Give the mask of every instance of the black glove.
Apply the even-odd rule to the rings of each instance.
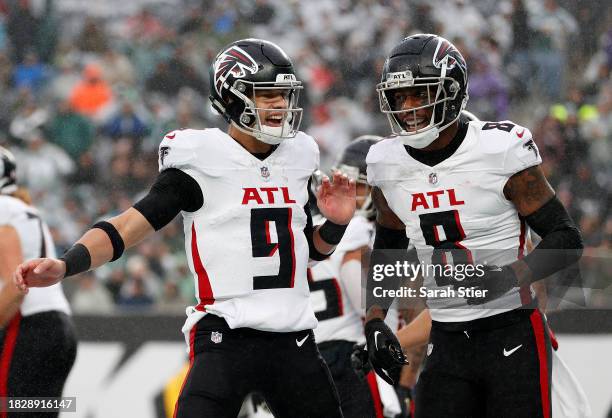
[[[353,346],[353,350],[351,354],[351,364],[353,369],[360,379],[364,379],[367,374],[372,370],[368,357],[368,353],[365,348],[365,344],[356,344]]]
[[[400,368],[408,363],[399,343],[395,335],[382,319],[376,318],[365,323],[365,331],[367,348],[369,360],[375,372],[384,380],[391,385],[395,385],[391,374],[394,369]]]
[[[399,385],[395,388],[401,408],[401,413],[394,418],[412,418],[412,403],[413,401],[412,388],[407,387]]]
[[[456,281],[454,285],[455,289],[464,288],[472,288],[476,291],[486,291],[485,295],[479,297],[475,296],[466,298],[468,305],[480,305],[500,297],[511,289],[518,286],[518,280],[514,271],[510,266],[506,266],[484,265],[484,274],[480,277],[475,274],[473,276],[461,281]]]

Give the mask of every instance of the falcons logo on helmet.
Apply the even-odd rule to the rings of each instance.
[[[229,75],[231,75],[235,78],[241,78],[248,74],[255,74],[258,70],[258,66],[255,60],[247,53],[242,49],[237,46],[232,46],[217,57],[214,68],[215,76],[215,88],[218,94],[221,95],[221,87],[225,82]]]
[[[452,69],[458,64],[463,69],[465,69],[465,62],[460,62],[460,54],[458,50],[451,44],[447,40],[440,38],[438,42],[434,56],[433,63],[436,68],[441,68],[442,63],[445,58],[448,57],[447,65],[447,69]]]

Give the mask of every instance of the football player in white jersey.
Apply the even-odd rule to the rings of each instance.
[[[377,210],[375,250],[406,249],[409,241],[416,247],[420,263],[447,266],[453,257],[455,276],[425,273],[419,293],[425,289],[432,325],[428,355],[417,385],[416,417],[462,416],[485,417],[550,417],[551,344],[544,318],[532,299],[530,284],[576,262],[581,255],[582,241],[580,233],[544,176],[538,150],[529,130],[508,121],[498,122],[467,121],[459,117],[467,102],[467,66],[461,53],[446,39],[429,33],[406,37],[391,51],[384,65],[381,82],[377,87],[382,111],[389,119],[394,134],[371,148],[368,155],[368,181],[373,187],[372,196]],[[396,337],[383,323],[387,300],[378,298],[368,305],[365,327],[369,361],[380,376],[389,379],[388,371],[406,362]],[[526,224],[543,237],[538,246],[523,258]],[[473,267],[470,275],[457,276],[459,265]]]
[[[32,290],[26,294],[13,285],[13,274],[18,265],[27,259],[38,257],[55,257],[55,247],[49,230],[39,213],[30,203],[27,191],[18,187],[15,181],[16,165],[14,157],[7,149],[0,147],[0,398],[13,397],[60,397],[67,377],[75,360],[77,343],[74,329],[70,316],[70,308],[59,283],[50,287]],[[0,417],[6,417],[6,405],[0,405]],[[45,412],[44,417],[57,417],[58,412]]]
[[[320,262],[310,268],[309,284],[311,293],[311,300],[318,322],[314,335],[320,351],[330,370],[339,394],[344,417],[361,418],[374,417],[381,410],[375,378],[373,374],[366,380],[357,375],[351,365],[350,355],[355,344],[365,342],[362,318],[365,312],[362,305],[361,284],[362,254],[367,250],[373,234],[373,207],[370,197],[370,188],[366,181],[366,165],[365,158],[370,147],[381,138],[369,135],[356,138],[345,148],[335,168],[345,173],[356,182],[356,212],[335,252],[326,260]],[[317,224],[320,216],[315,215],[313,223]],[[376,406],[373,401],[374,397],[379,402]]]
[[[39,259],[20,265],[15,280],[21,288],[50,285],[67,276],[96,267],[118,258],[126,247],[131,247],[169,222],[179,213],[183,215],[186,252],[194,279],[198,305],[189,308],[183,331],[188,342],[191,365],[176,405],[176,417],[236,417],[245,395],[254,391],[261,392],[276,417],[341,417],[339,401],[328,370],[318,352],[312,332],[317,322],[309,300],[307,265],[309,259],[321,260],[327,257],[339,242],[355,210],[355,182],[336,172],[331,180],[325,177],[317,194],[318,207],[328,221],[313,229],[308,203],[308,182],[319,163],[319,151],[313,138],[298,130],[302,109],[298,107],[298,95],[302,86],[287,55],[275,44],[260,39],[245,39],[230,44],[217,55],[210,69],[211,103],[229,123],[227,133],[219,129],[177,130],[166,135],[159,147],[159,175],[149,194],[121,215],[95,225],[60,259]]]

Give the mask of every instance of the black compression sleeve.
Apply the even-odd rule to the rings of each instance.
[[[527,223],[542,239],[532,252],[523,259],[529,267],[533,275],[533,282],[542,279],[575,263],[582,255],[583,244],[580,232],[562,204],[555,196],[535,212],[525,218]]]
[[[159,174],[155,182],[146,196],[132,206],[141,213],[153,227],[157,231],[166,225],[181,211],[194,212],[201,208],[203,204],[203,196],[202,191],[198,183],[189,175],[178,169],[171,168],[163,171]]]
[[[319,252],[315,247],[313,238],[314,230],[311,212],[308,204],[304,205],[304,210],[307,216],[307,223],[304,229],[304,233],[306,237],[308,243],[309,251],[309,257],[311,260],[320,261],[324,260],[329,257],[330,254],[324,254]]]
[[[374,244],[374,249],[407,249],[409,243],[409,239],[406,235],[405,230],[399,230],[387,228],[377,223],[376,224],[376,232]]]

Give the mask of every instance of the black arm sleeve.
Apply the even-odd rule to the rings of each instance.
[[[535,212],[525,218],[526,222],[542,239],[532,252],[523,259],[529,267],[533,275],[533,282],[542,279],[569,266],[578,261],[582,254],[583,244],[580,232],[561,202],[555,196]]]
[[[162,228],[170,222],[181,211],[193,212],[201,208],[203,204],[203,196],[202,191],[198,183],[189,175],[178,169],[170,168],[161,172],[147,195],[132,206],[141,213],[153,227],[156,231]]]
[[[376,231],[375,239],[373,248],[377,250],[381,249],[407,249],[409,244],[409,240],[406,235],[405,230],[399,230],[387,228],[377,223],[375,227]]]
[[[376,230],[374,245],[370,260],[370,264],[366,284],[366,311],[375,306],[381,308],[385,314],[395,299],[394,297],[376,297],[375,288],[379,287],[387,291],[395,291],[403,284],[403,280],[398,277],[387,277],[380,281],[374,280],[374,265],[394,265],[398,262],[403,264],[405,262],[411,263],[418,262],[418,258],[415,250],[407,251],[409,240],[404,229],[398,230],[385,227],[376,222],[375,226]]]

